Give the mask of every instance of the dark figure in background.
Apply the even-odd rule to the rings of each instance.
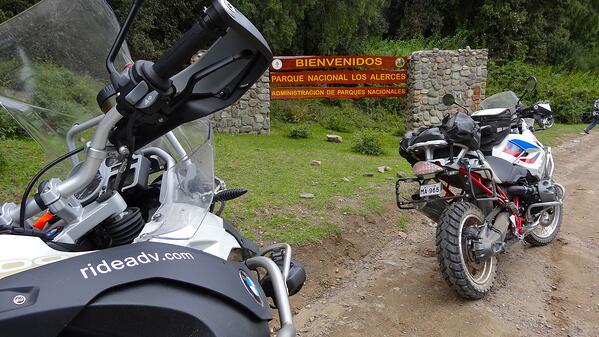
[[[599,125],[599,99],[595,101],[594,105],[594,109],[592,115],[592,120],[590,124],[583,130],[585,134],[589,134],[590,130],[594,128],[598,123]]]

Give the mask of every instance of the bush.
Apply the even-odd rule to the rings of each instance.
[[[26,131],[18,125],[16,121],[9,115],[8,115],[4,109],[0,108],[0,139],[10,138],[17,137],[21,137],[27,135]]]
[[[392,98],[388,99],[370,99],[350,100],[328,99],[273,101],[271,107],[271,119],[287,123],[317,123],[327,129],[339,132],[350,132],[363,129],[374,129],[389,132],[393,132],[399,129],[405,129],[405,122],[402,115],[405,110],[405,100],[401,98]]]
[[[102,85],[91,77],[75,73],[63,67],[47,63],[34,63],[30,68],[31,74],[27,81],[35,84],[34,89],[29,93],[24,81],[18,80],[19,76],[15,72],[23,67],[14,60],[0,62],[0,94],[32,106],[36,113],[29,112],[25,113],[14,111],[18,117],[21,124],[30,128],[36,128],[35,132],[42,135],[49,136],[63,144],[64,140],[62,135],[76,122],[80,122],[98,114],[99,110],[95,98]],[[0,138],[20,137],[27,134],[5,110],[0,108]],[[38,120],[43,119],[43,124]]]
[[[507,90],[514,91],[517,95],[521,95],[527,78],[532,75],[536,76],[538,81],[537,91],[525,98],[523,103],[528,106],[540,100],[549,100],[557,121],[565,123],[578,123],[587,121],[591,116],[592,104],[599,96],[599,74],[590,72],[573,72],[560,71],[550,66],[534,66],[522,62],[514,61],[500,66],[492,62],[489,63],[489,72],[486,96]]]
[[[376,156],[384,154],[383,148],[382,141],[379,133],[373,130],[364,130],[356,135],[352,147],[352,151],[357,153]]]
[[[294,123],[317,122],[319,119],[317,115],[321,104],[318,100],[275,100],[271,102],[271,118],[274,120],[290,123]]]
[[[332,110],[330,113],[323,115],[321,121],[322,126],[327,129],[339,132],[350,132],[353,128],[353,124],[350,116],[347,116],[347,113],[342,111]]]
[[[454,35],[445,37],[434,35],[426,38],[421,35],[408,39],[395,40],[391,39],[385,39],[377,37],[362,41],[356,48],[356,53],[366,55],[376,55],[397,56],[402,55],[409,56],[412,52],[436,48],[443,49],[459,49],[471,45],[470,41],[475,33],[472,31],[462,29],[457,31]]]
[[[402,138],[405,136],[406,132],[406,128],[405,124],[400,126],[393,132],[393,136],[394,136]]]
[[[297,125],[299,126],[293,126],[289,131],[288,135],[290,138],[297,139],[304,139],[309,138],[311,134],[310,130],[306,126],[302,125]]]

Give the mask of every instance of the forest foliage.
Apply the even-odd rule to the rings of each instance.
[[[347,55],[351,54],[390,55],[409,55],[412,51],[432,48],[455,49],[469,46],[473,48],[489,48],[490,54],[488,95],[501,90],[517,89],[527,76],[534,74],[539,78],[539,89],[534,99],[550,99],[555,106],[558,120],[565,122],[579,122],[587,117],[586,111],[599,92],[599,0],[336,0],[332,1],[312,0],[231,0],[264,34],[276,55]],[[300,105],[282,102],[273,104],[273,118],[289,122],[317,122],[330,129],[343,131],[358,125],[377,129],[383,125],[393,131],[403,129],[404,100],[360,100],[352,102],[326,99],[323,106],[319,100]],[[134,58],[155,60],[197,20],[208,0],[146,0],[128,39]],[[35,4],[36,0],[1,0],[0,5],[0,23]],[[108,0],[121,22],[127,13],[132,0]]]
[[[499,64],[515,60],[535,64],[549,64],[571,69],[599,71],[599,0],[340,0],[330,1],[308,0],[231,0],[234,4],[254,22],[264,34],[276,55],[344,54],[361,52],[365,46],[378,41],[419,39],[429,41],[429,47],[456,47],[489,48],[491,57]],[[144,58],[155,59],[195,21],[208,0],[146,0],[129,42],[135,55]],[[0,4],[0,22],[24,10],[37,0],[2,0]],[[107,0],[120,18],[124,18],[132,0]]]

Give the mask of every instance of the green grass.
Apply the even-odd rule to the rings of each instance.
[[[30,139],[7,139],[0,141],[0,187],[0,203],[7,202],[12,202],[19,203],[24,189],[29,181],[43,165],[43,158],[41,148],[37,143]]]
[[[384,203],[379,194],[371,194],[363,197],[362,201],[364,205],[363,211],[367,214],[373,214],[382,215],[384,212]],[[386,181],[387,184],[390,181]]]
[[[560,138],[566,135],[580,133],[586,126],[586,124],[555,124],[552,128],[545,130],[536,131],[535,135],[543,145],[548,146],[557,146]]]
[[[370,129],[381,130],[387,132],[398,132],[403,135],[405,128],[405,123],[403,119],[403,111],[405,111],[405,99],[399,98],[395,99],[367,99],[353,100],[319,99],[276,101],[271,102],[271,119],[276,122],[289,123],[306,123],[317,124],[329,130],[340,132],[351,132],[355,130]],[[301,124],[295,124],[295,127],[304,126]]]
[[[216,138],[216,152],[217,174],[226,181],[229,187],[243,187],[251,192],[237,201],[230,203],[225,215],[247,232],[267,230],[267,239],[278,240],[289,238],[289,231],[298,228],[299,234],[293,240],[300,243],[321,239],[324,233],[330,235],[331,212],[364,215],[383,212],[383,203],[379,195],[381,186],[386,186],[392,183],[388,178],[394,176],[397,171],[409,172],[410,166],[396,153],[399,139],[389,134],[381,134],[385,154],[376,157],[351,153],[351,145],[354,134],[338,133],[345,141],[340,144],[325,142],[326,134],[332,133],[319,126],[310,126],[312,137],[308,139],[291,139],[287,137],[289,125],[277,123],[273,128],[270,136],[218,134]],[[340,204],[341,210],[337,206],[337,198],[364,198],[356,208]],[[377,172],[377,166],[390,166],[392,170],[383,174]],[[316,196],[312,199],[300,199],[300,193],[311,193]],[[321,166],[310,166],[311,159],[321,161]],[[364,173],[373,173],[375,177],[365,177]],[[343,177],[351,177],[349,182],[344,181]]]
[[[337,224],[326,220],[322,220],[317,223],[312,222],[310,217],[306,217],[298,218],[296,214],[289,213],[287,214],[276,214],[272,216],[264,222],[265,226],[257,225],[261,228],[267,229],[264,233],[266,239],[288,243],[293,245],[311,241],[315,241],[337,235],[339,231]]]
[[[309,126],[312,136],[308,139],[292,139],[286,136],[291,125],[276,123],[270,136],[216,134],[216,171],[218,176],[226,180],[228,187],[245,187],[251,192],[239,199],[228,203],[225,217],[241,228],[249,236],[263,240],[284,241],[293,244],[302,244],[321,240],[338,234],[343,215],[364,216],[384,214],[384,202],[392,197],[384,188],[391,186],[394,182],[391,178],[399,171],[410,172],[410,167],[397,153],[398,138],[387,134],[381,134],[385,154],[377,157],[356,154],[351,151],[351,141],[354,135],[347,133],[338,133],[345,139],[342,144],[329,143],[324,140],[328,131],[318,126]],[[41,149],[34,141],[27,139],[9,139],[0,141],[0,201],[18,201],[26,184],[42,165],[43,158]],[[556,145],[559,137],[579,132],[584,125],[557,125],[553,128],[536,134],[545,145]],[[408,227],[408,219],[401,217],[395,223],[404,232]],[[393,169],[383,174],[376,171],[378,166],[388,165]],[[316,196],[312,199],[300,199],[300,193],[311,193]],[[322,162],[321,166],[310,166],[310,160],[318,160]],[[375,177],[364,177],[366,172],[373,173]],[[344,177],[351,177],[349,182],[343,180]]]
[[[339,208],[339,212],[344,215],[349,215],[366,217],[370,214],[368,210],[364,207],[355,207],[344,205],[346,206],[342,206]]]
[[[400,230],[406,232],[409,227],[409,221],[406,217],[402,216],[401,215],[398,219],[397,217],[396,224],[397,226]]]

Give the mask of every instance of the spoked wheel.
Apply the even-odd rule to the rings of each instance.
[[[437,256],[441,271],[445,280],[460,296],[470,299],[479,299],[485,296],[490,290],[494,282],[497,268],[497,259],[493,256],[484,262],[478,263],[474,260],[471,250],[471,239],[466,238],[467,227],[481,227],[484,223],[484,217],[481,210],[473,204],[465,202],[458,202],[449,206],[441,216],[436,235],[437,243]]]
[[[554,126],[555,122],[554,118],[552,117],[548,117],[543,120],[544,122],[544,128],[547,129],[548,129]]]
[[[539,224],[523,239],[527,242],[534,246],[543,246],[548,244],[553,241],[559,232],[563,216],[562,205],[548,207],[539,213]],[[558,196],[561,201],[564,194],[561,187],[557,189],[559,194]]]

